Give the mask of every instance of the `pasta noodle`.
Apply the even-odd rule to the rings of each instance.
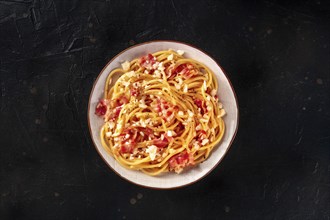
[[[122,64],[122,68],[113,69],[105,82],[104,97],[97,105],[95,113],[104,118],[104,124],[101,129],[100,136],[103,147],[125,168],[141,171],[149,175],[157,175],[164,172],[173,171],[180,173],[183,169],[199,164],[208,158],[213,149],[221,140],[225,131],[225,125],[222,117],[226,114],[218,99],[217,94],[218,84],[213,72],[206,66],[196,60],[185,58],[182,51],[166,50],[147,55]]]

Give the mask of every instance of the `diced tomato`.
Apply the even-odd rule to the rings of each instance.
[[[99,116],[104,116],[106,113],[108,108],[107,107],[107,103],[106,105],[107,100],[103,99],[101,99],[97,105],[95,110],[95,114]]]
[[[154,68],[153,67],[153,63],[154,65],[156,61],[156,57],[155,57],[151,54],[147,54],[147,55],[140,58],[140,65],[145,68],[150,69]]]

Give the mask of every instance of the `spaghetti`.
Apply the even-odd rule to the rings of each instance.
[[[147,55],[122,64],[122,68],[113,69],[105,82],[104,97],[97,105],[95,113],[104,118],[104,124],[101,129],[100,136],[103,147],[123,166],[129,169],[140,170],[149,175],[156,175],[170,171],[180,172],[187,167],[199,164],[208,158],[213,148],[222,139],[225,129],[225,125],[222,118],[226,113],[218,99],[217,92],[218,86],[217,81],[212,71],[202,63],[192,59],[185,58],[182,51],[166,50]]]

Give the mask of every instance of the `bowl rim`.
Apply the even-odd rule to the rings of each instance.
[[[96,79],[94,80],[92,88],[89,96],[87,110],[87,118],[90,137],[91,137],[94,147],[99,155],[111,170],[115,172],[118,176],[127,181],[141,187],[152,189],[165,190],[181,188],[187,186],[191,185],[203,179],[211,173],[218,166],[230,149],[237,134],[239,125],[239,108],[237,96],[233,86],[227,74],[224,70],[215,59],[203,50],[195,46],[188,43],[183,42],[174,40],[151,40],[153,41],[148,41],[136,44],[129,47],[123,50],[117,54],[111,59],[107,63],[102,69],[99,73]],[[220,68],[229,84],[234,95],[236,106],[237,116],[237,122],[235,130],[232,136],[228,146],[225,152],[215,165],[202,176],[195,180],[178,186],[162,188],[163,187],[148,186],[141,184],[135,182],[119,174],[107,161],[101,153],[95,143],[92,133],[90,118],[90,110],[92,95],[94,92],[95,87],[100,77],[104,71],[113,61],[115,59],[123,53],[136,47],[137,47],[152,43],[168,43],[174,43],[183,44],[198,50],[207,56],[216,63],[216,65]]]

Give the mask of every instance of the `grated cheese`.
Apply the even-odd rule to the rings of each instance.
[[[207,139],[203,139],[202,143],[203,147],[205,145],[209,142],[209,139],[205,138]]]
[[[151,160],[154,161],[156,157],[157,149],[158,148],[154,145],[151,145],[150,147],[149,145],[146,151],[146,153],[148,153]]]
[[[215,96],[216,95],[216,91],[217,90],[213,89],[210,94],[212,95],[210,96]]]
[[[153,69],[157,69],[159,64],[159,62],[155,62],[157,63],[153,64],[152,68],[153,66]]]
[[[111,137],[112,133],[113,132],[106,132],[106,136],[109,137]]]
[[[207,85],[205,79],[203,85],[204,91],[208,90],[207,89]]]
[[[175,132],[170,130],[168,131],[167,132],[167,136],[171,137],[175,135]]]
[[[181,57],[185,52],[183,50],[177,50],[177,52]]]
[[[182,86],[183,82],[182,78],[178,78],[178,82],[180,86],[181,84]]]
[[[226,113],[224,109],[223,109],[220,110],[220,115],[218,116],[223,117]]]
[[[165,68],[163,65],[163,62],[160,62],[158,68],[159,71],[164,72]]]
[[[109,124],[109,128],[112,129],[115,127],[115,123],[112,121],[110,121]]]
[[[124,71],[128,71],[130,67],[130,63],[127,61],[126,61],[120,65],[122,66],[122,67]]]
[[[188,92],[188,87],[186,83],[184,86],[183,92],[186,93]]]
[[[199,120],[202,122],[207,123],[208,123],[208,119],[203,118]]]
[[[194,113],[192,111],[188,110],[187,109],[189,117],[193,117],[194,115]]]
[[[143,104],[141,104],[140,102],[139,107],[144,109],[148,107],[147,105]]]
[[[173,54],[170,54],[167,58],[167,60],[172,61],[173,59]]]
[[[130,82],[126,81],[123,81],[122,84],[126,87],[130,85]]]
[[[141,124],[141,126],[145,128],[147,125],[145,122],[146,121],[140,120]]]
[[[200,147],[199,142],[197,141],[196,140],[193,144],[193,146],[197,151]]]
[[[155,73],[154,75],[156,76],[154,77],[161,78],[161,74],[159,70],[155,70],[154,74]]]
[[[133,77],[135,74],[135,72],[133,71],[129,71],[131,72],[127,72],[126,75],[129,77]]]

